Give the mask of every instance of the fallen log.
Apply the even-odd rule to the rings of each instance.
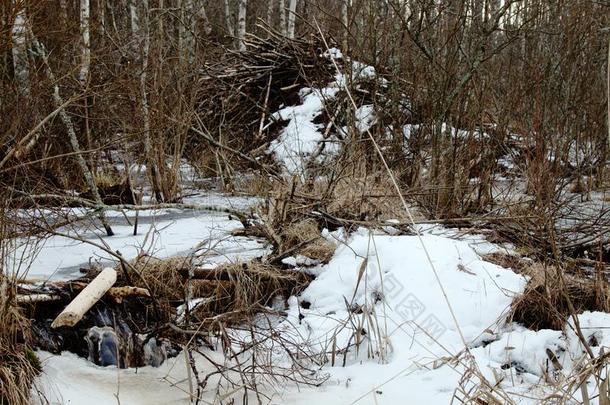
[[[68,305],[55,319],[51,325],[51,328],[58,328],[64,326],[72,327],[81,320],[84,315],[114,284],[117,278],[117,274],[115,270],[111,268],[105,268],[102,272],[93,279]]]

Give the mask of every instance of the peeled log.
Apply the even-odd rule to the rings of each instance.
[[[106,268],[88,284],[55,319],[51,325],[51,328],[56,328],[64,326],[72,327],[81,320],[84,315],[114,284],[117,278],[117,274],[115,270],[111,268]]]

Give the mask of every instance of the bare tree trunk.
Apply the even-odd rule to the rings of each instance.
[[[231,36],[235,35],[235,29],[233,25],[231,11],[230,12],[230,7],[229,0],[224,0],[225,19],[228,31]]]
[[[480,31],[482,23],[483,17],[483,0],[472,0],[472,22],[474,29],[478,32]]]
[[[61,19],[63,24],[65,24],[66,23],[68,18],[67,7],[67,1],[65,0],[59,0],[60,12],[60,17]]]
[[[246,48],[245,40],[246,30],[247,4],[247,0],[239,0],[238,17],[238,35],[237,35],[239,43],[239,50],[243,52]]]
[[[266,22],[269,27],[272,27],[273,11],[274,0],[268,0]]]
[[[290,38],[294,38],[295,34],[295,24],[296,14],[297,0],[290,0],[289,7],[288,21],[287,32],[287,36]]]
[[[343,26],[344,36],[343,34],[342,51],[344,52],[348,52],[349,25],[349,19],[348,14],[349,4],[350,0],[343,0],[342,4],[341,13],[341,19]]]
[[[30,89],[29,74],[29,64],[27,50],[28,50],[27,31],[27,19],[26,10],[22,1],[15,0],[14,5],[17,8],[11,32],[14,75],[21,93],[25,95],[29,94]]]
[[[488,23],[493,23],[494,20],[500,8],[500,0],[486,0],[485,15],[485,22]]]
[[[132,36],[134,40],[138,37],[139,27],[139,20],[137,12],[137,5],[135,4],[135,0],[129,0],[130,25]]]
[[[104,34],[106,30],[105,11],[105,0],[98,0],[97,2],[98,20],[100,28],[100,33]]]
[[[195,23],[194,14],[194,7],[193,0],[182,0],[179,12],[180,13],[179,36],[179,40],[180,58],[183,63],[190,64],[194,61],[194,45],[195,47],[194,36]]]
[[[203,24],[204,28],[204,32],[207,36],[208,35],[212,32],[212,28],[206,12],[205,6],[201,0],[199,0],[196,6],[196,10],[195,14],[196,14],[198,20],[200,20]]]
[[[608,59],[607,64],[608,62],[607,71],[607,120],[608,132],[608,136],[609,146],[610,144],[610,40],[609,38],[608,45]]]
[[[81,42],[80,46],[81,48],[81,63],[79,75],[79,80],[82,86],[86,85],[88,79],[90,67],[91,54],[90,45],[90,0],[80,0],[80,20]]]
[[[164,200],[160,187],[160,176],[155,157],[153,156],[151,135],[150,122],[150,111],[146,84],[150,49],[149,5],[148,0],[141,0],[143,18],[141,31],[136,34],[138,39],[142,39],[141,56],[141,69],[139,77],[140,87],[140,103],[143,122],[143,144],[145,157],[155,198],[159,202],[163,202]],[[135,20],[140,20],[134,7]]]
[[[286,35],[286,17],[285,0],[278,0],[279,7],[280,31],[283,35]]]
[[[34,36],[30,28],[29,31],[37,54],[42,57],[47,75],[49,79],[53,84],[53,99],[57,108],[61,108],[59,115],[67,131],[70,143],[78,164],[81,170],[85,180],[93,196],[95,202],[100,208],[104,205],[94,178],[83,156],[74,128],[71,118],[62,107],[64,105],[64,101],[61,97],[59,90],[59,86],[53,73],[50,66],[45,48]],[[103,211],[100,211],[99,216],[101,222],[108,236],[112,236],[114,234],[104,215]]]

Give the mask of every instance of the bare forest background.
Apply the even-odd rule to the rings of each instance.
[[[3,157],[0,167],[0,181],[14,196],[60,194],[59,190],[89,190],[94,201],[100,197],[95,184],[115,182],[108,164],[127,159],[148,164],[155,195],[160,202],[178,199],[177,166],[170,163],[186,157],[208,175],[228,174],[244,168],[260,169],[241,156],[221,147],[222,157],[218,159],[219,144],[250,155],[270,140],[271,130],[259,131],[259,119],[247,120],[293,96],[282,90],[273,105],[265,105],[265,85],[258,94],[246,94],[247,105],[231,105],[213,89],[223,80],[213,68],[248,47],[249,40],[279,35],[310,40],[324,36],[351,58],[374,66],[391,85],[382,100],[377,100],[375,91],[369,92],[379,117],[375,135],[391,146],[389,161],[405,187],[425,189],[423,201],[432,217],[462,216],[469,211],[487,209],[492,199],[489,179],[497,169],[497,157],[518,133],[523,153],[519,156],[522,174],[540,205],[551,201],[558,181],[575,180],[584,188],[602,187],[608,154],[606,122],[606,89],[609,6],[606,1],[478,0],[346,1],[290,0],[208,1],[194,0],[124,1],[88,0],[29,1],[11,0],[0,4],[0,83],[0,132]],[[409,140],[411,153],[405,158],[400,151],[405,140],[401,129],[406,122],[420,124],[418,133]],[[443,130],[448,126],[475,133],[482,128],[490,137],[459,138]],[[421,149],[431,145],[432,159],[425,176],[422,172]],[[359,163],[358,171],[375,172],[381,164],[372,158]],[[575,147],[581,160],[575,166],[567,156]],[[353,146],[361,135],[353,133]],[[472,200],[471,187],[478,189]]]

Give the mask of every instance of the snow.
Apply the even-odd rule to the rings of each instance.
[[[271,402],[300,404],[321,403],[451,403],[459,388],[473,389],[485,379],[517,403],[536,403],[558,389],[553,386],[581,367],[587,354],[571,320],[563,331],[545,330],[534,331],[505,321],[512,299],[523,291],[527,281],[523,276],[484,260],[483,255],[494,252],[515,253],[512,245],[497,246],[483,237],[429,223],[415,226],[422,236],[402,235],[390,220],[382,232],[361,228],[348,235],[344,229],[322,234],[338,246],[332,259],[327,265],[300,255],[282,259],[286,267],[316,276],[307,288],[286,302],[276,296],[271,307],[277,312],[270,331],[291,343],[323,383],[315,387],[288,381],[258,386]],[[200,266],[213,267],[226,261],[247,260],[268,253],[262,241],[230,235],[242,225],[224,213],[167,209],[140,211],[140,233],[135,236],[124,216],[134,220],[134,212],[107,212],[116,235],[108,238],[95,226],[59,229],[68,236],[55,235],[36,243],[22,238],[7,267],[14,268],[25,258],[29,265],[28,278],[67,279],[78,275],[78,267],[91,260],[107,263],[116,260],[100,246],[131,260],[144,251],[159,258],[189,253]],[[69,353],[58,355],[40,352],[44,371],[36,386],[51,404],[108,404],[120,400],[120,404],[189,403],[188,375],[183,355],[168,360],[159,368],[122,369],[100,367]],[[334,47],[322,55],[349,67],[350,75],[338,73],[324,88],[301,88],[299,105],[283,107],[271,115],[271,120],[287,123],[268,148],[288,175],[304,174],[311,163],[322,164],[339,151],[340,139],[326,133],[326,125],[315,122],[324,111],[326,102],[357,81],[374,79],[386,84],[373,67],[346,58]],[[610,349],[610,313],[586,312],[577,316],[584,336],[594,354],[598,356]],[[591,221],[606,207],[603,195],[594,196],[591,203],[566,204],[563,213],[578,208],[573,217],[557,224],[558,229],[570,229],[576,238],[581,236],[576,226],[586,217]],[[185,198],[185,203],[215,205],[247,210],[257,199],[198,194]],[[200,376],[216,371],[208,359],[229,364],[221,349],[200,348],[194,356]],[[269,326],[262,321],[258,330],[245,332],[236,326],[226,333],[241,340],[235,351],[249,357],[250,339],[265,337]],[[203,401],[217,402],[219,392],[240,402],[244,392],[227,387],[219,389],[215,376],[202,393]],[[363,134],[377,121],[374,105],[363,105],[355,110],[355,128]],[[467,131],[442,123],[438,131],[455,139],[484,139],[490,136],[481,129]],[[292,359],[265,339],[258,339],[275,366],[290,366]],[[590,145],[570,146],[569,161],[584,160],[592,154]],[[182,182],[201,180],[192,166],[180,161]],[[187,308],[191,310],[207,300],[201,296],[178,307],[176,322],[180,323]],[[401,128],[406,141],[422,129],[420,125],[408,124]],[[519,165],[507,154],[498,163],[511,172]],[[63,214],[83,215],[84,209],[65,209]],[[50,212],[21,212],[24,217],[41,216]],[[597,391],[591,378],[586,382],[592,397]],[[145,166],[131,165],[129,171],[141,173]],[[559,367],[548,356],[557,358]]]
[[[135,369],[118,370],[114,367],[103,367],[97,366],[71,353],[65,353],[60,356],[52,355],[42,351],[39,356],[43,365],[43,374],[36,383],[36,388],[44,393],[44,399],[39,399],[34,393],[34,397],[40,404],[61,405],[73,404],[104,405],[117,403],[116,394],[120,399],[120,403],[132,405],[183,403],[189,403],[184,392],[177,388],[171,388],[168,382],[161,381],[164,376],[163,372],[167,372],[171,364],[169,361],[160,368],[147,367]]]
[[[279,137],[271,143],[269,149],[284,166],[287,172],[291,174],[303,173],[308,158],[317,150],[319,144],[323,139],[323,134],[319,130],[323,128],[324,124],[316,124],[312,121],[324,110],[324,100],[334,98],[338,92],[339,88],[328,87],[320,90],[308,88],[304,88],[300,92],[302,103],[296,106],[286,107],[272,115],[273,120],[289,120],[288,124],[282,131]]]
[[[59,280],[70,279],[79,276],[79,267],[88,267],[90,260],[105,265],[117,262],[116,257],[106,251],[119,252],[127,261],[136,258],[139,254],[144,253],[160,258],[192,253],[200,259],[201,264],[214,264],[228,260],[247,259],[261,255],[265,252],[263,243],[252,239],[231,236],[231,232],[242,227],[240,222],[221,212],[205,212],[175,209],[140,211],[139,218],[138,234],[133,236],[133,226],[128,224],[121,212],[109,212],[108,218],[116,235],[107,237],[103,231],[95,227],[63,227],[58,230],[65,236],[55,235],[39,241],[25,239],[15,240],[16,247],[8,261],[7,268],[17,272],[22,276],[27,273],[27,278],[45,280],[50,279]],[[227,206],[241,208],[252,204],[257,200],[241,198],[228,198],[212,194],[211,196],[193,196],[185,199],[185,203]],[[133,224],[135,217],[135,212],[124,211]],[[28,263],[28,269],[18,267],[24,262]],[[71,209],[76,214],[81,213],[82,209]]]
[[[376,117],[375,113],[374,106],[370,105],[364,105],[355,110],[355,123],[356,127],[361,134],[369,130],[376,122]]]
[[[301,294],[290,298],[286,317],[277,317],[272,330],[305,352],[312,353],[311,361],[324,383],[317,387],[284,381],[278,386],[261,384],[261,390],[276,403],[308,404],[312,402],[392,404],[406,402],[449,403],[460,385],[471,388],[483,377],[508,393],[516,403],[533,403],[552,392],[552,386],[541,384],[547,375],[557,378],[573,369],[582,359],[585,351],[573,331],[528,330],[518,325],[504,323],[507,310],[514,296],[523,290],[527,280],[509,270],[483,260],[479,253],[506,249],[486,242],[479,235],[466,235],[437,226],[421,226],[422,237],[383,234],[362,228],[349,235],[342,230],[323,234],[338,245],[334,258],[325,265],[306,262],[297,257],[287,260],[291,266],[314,266],[310,271],[318,276]],[[44,372],[37,385],[53,403],[81,403],[86,397],[89,404],[114,403],[117,391],[122,404],[188,403],[187,374],[182,354],[159,367],[122,370],[98,367],[67,352],[59,356],[42,353]],[[610,346],[610,314],[584,313],[578,317],[586,339],[597,342],[594,353]],[[200,376],[215,370],[205,358],[196,354],[195,358]],[[276,365],[287,364],[287,356],[269,346],[269,355]],[[202,395],[204,400],[213,402],[218,384],[211,382]],[[564,370],[555,370],[547,355],[548,349],[555,354]],[[222,362],[222,351],[200,348],[208,356]],[[438,276],[437,280],[421,243],[432,253],[431,259]],[[243,337],[246,344],[250,334],[231,329],[230,334]],[[463,378],[474,367],[482,377]],[[241,393],[232,393],[226,388],[229,397],[241,398]],[[591,381],[588,391],[595,392],[595,386]],[[336,353],[335,364],[331,362],[332,352]]]
[[[429,394],[446,402],[450,399],[458,375],[448,370],[424,372],[419,366],[446,356],[455,355],[465,347],[460,335],[460,330],[467,343],[474,341],[485,331],[497,328],[514,295],[523,289],[526,280],[513,272],[482,260],[467,242],[429,234],[423,236],[423,242],[434,254],[432,259],[457,319],[457,326],[431,269],[422,246],[416,236],[376,235],[362,228],[346,242],[339,246],[332,261],[319,271],[319,275],[299,297],[291,300],[287,320],[276,328],[284,333],[304,337],[302,344],[316,348],[321,354],[343,349],[353,343],[357,327],[366,329],[360,350],[352,349],[347,356],[347,367],[328,367],[323,370],[330,373],[330,380],[350,378],[355,389],[348,391],[352,401],[359,396],[357,391],[368,390],[394,375],[405,375],[384,385],[385,390],[400,392],[407,384],[426,398]],[[420,383],[422,378],[430,380],[425,384]],[[446,379],[433,374],[446,374]]]
[[[312,158],[318,163],[322,163],[324,156],[320,153],[324,150],[327,157],[335,155],[338,151],[338,144],[340,140],[325,133],[325,124],[313,122],[324,110],[326,102],[335,98],[340,91],[359,81],[377,79],[377,74],[374,67],[355,61],[351,61],[351,75],[336,73],[335,80],[320,89],[307,87],[300,90],[299,95],[301,103],[295,106],[284,107],[270,116],[272,122],[283,121],[288,121],[286,127],[282,129],[279,135],[270,145],[267,151],[275,156],[276,160],[283,166],[285,172],[290,175],[303,174]],[[376,121],[373,105],[363,105],[355,111],[356,127],[361,133],[367,131]],[[325,57],[336,60],[343,59],[341,52],[337,48],[333,48],[323,54]],[[388,83],[384,78],[378,78],[381,83]]]

